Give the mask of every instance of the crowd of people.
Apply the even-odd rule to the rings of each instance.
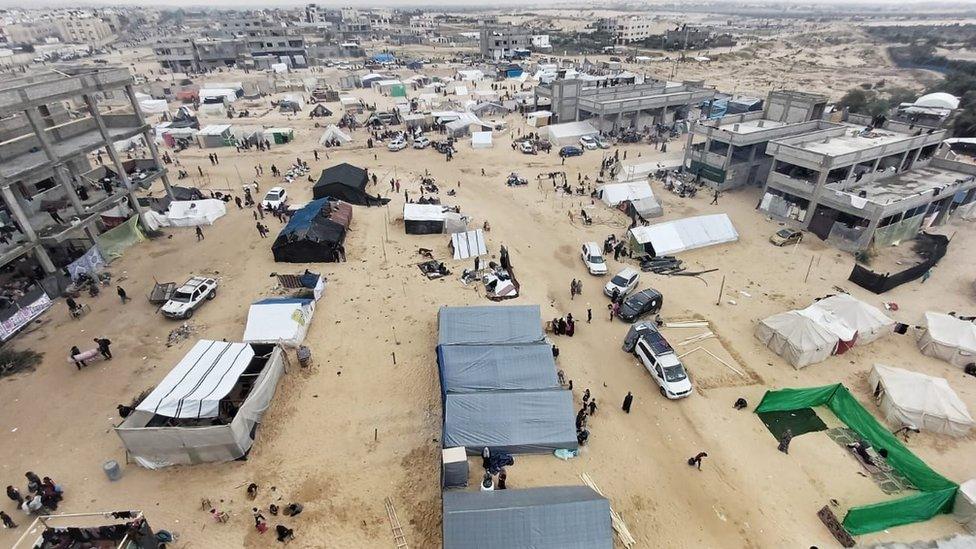
[[[32,471],[28,471],[24,474],[27,482],[25,495],[17,488],[12,485],[7,486],[6,491],[8,498],[14,502],[20,510],[28,516],[33,515],[48,514],[57,510],[59,504],[62,500],[64,492],[62,487],[47,476],[42,478]],[[0,520],[5,528],[15,528],[18,526],[6,512],[0,510]]]

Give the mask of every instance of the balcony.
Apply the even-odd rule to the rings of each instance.
[[[810,197],[815,189],[815,183],[809,180],[792,178],[779,172],[771,171],[767,179],[767,186],[783,190],[796,195],[804,197]]]

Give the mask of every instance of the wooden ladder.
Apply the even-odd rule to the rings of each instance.
[[[385,506],[390,522],[396,549],[408,549],[408,545],[401,525],[396,513],[392,498],[388,497],[385,500]]]

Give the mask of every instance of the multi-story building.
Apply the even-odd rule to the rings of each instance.
[[[554,123],[588,120],[601,132],[618,131],[630,128],[641,128],[658,123],[669,123],[675,120],[688,117],[689,109],[714,96],[714,90],[705,88],[697,84],[654,81],[632,83],[623,83],[611,77],[597,80],[557,79],[547,84],[541,84],[535,88],[536,104],[549,103],[548,110],[553,111]],[[539,101],[543,98],[549,101]]]
[[[772,165],[772,158],[766,154],[767,145],[770,140],[807,133],[832,126],[821,119],[828,100],[825,96],[792,91],[775,91],[768,94],[763,111],[730,115],[714,120],[696,121],[692,127],[685,150],[684,169],[698,176],[699,180],[714,189],[722,191],[745,185],[761,185],[765,183]],[[694,137],[704,138],[704,142],[694,143]]]
[[[629,16],[625,17],[615,17],[602,19],[598,21],[597,28],[602,32],[608,33],[612,35],[615,44],[620,45],[628,44],[642,41],[651,36],[654,26],[652,18],[644,16]]]
[[[680,27],[667,30],[662,37],[662,48],[668,50],[674,50],[697,49],[709,47],[726,47],[733,46],[736,42],[730,33],[719,33],[709,28],[686,25]]]
[[[539,52],[548,52],[552,50],[552,46],[550,40],[550,35],[531,35],[530,39],[531,45],[532,50]]]
[[[348,7],[340,8],[340,13],[339,32],[345,37],[355,36],[369,34],[371,31],[370,21],[368,17],[355,8]]]
[[[328,21],[327,16],[328,10],[325,8],[316,4],[307,4],[305,7],[305,21],[308,23],[323,23]]]
[[[240,38],[201,38],[193,41],[194,55],[196,70],[206,70],[215,68],[246,65],[250,54],[247,40]]]
[[[186,36],[174,36],[159,39],[152,47],[157,60],[163,67],[171,70],[184,72],[201,70],[193,38]]]
[[[96,47],[100,47],[112,42],[117,37],[109,24],[98,17],[86,12],[79,12],[66,17],[60,18],[55,21],[60,36],[63,41],[71,43],[88,44]]]
[[[167,37],[159,39],[154,46],[154,52],[158,61],[168,68],[178,70],[202,70],[230,66],[253,66],[259,68],[268,68],[271,64],[284,63],[291,67],[304,67],[308,65],[308,55],[304,36],[290,28],[274,24],[263,18],[251,17],[235,17],[219,21],[217,31],[204,38],[192,39],[185,37]]]
[[[525,28],[514,26],[485,26],[480,29],[479,39],[481,56],[490,59],[499,60],[513,57],[516,50],[528,50],[531,44],[531,33]]]
[[[8,43],[13,44],[38,44],[43,42],[47,38],[61,35],[57,25],[51,21],[37,21],[28,23],[16,23],[4,26],[3,30]]]

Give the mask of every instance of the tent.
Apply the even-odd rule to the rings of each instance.
[[[315,303],[314,299],[296,298],[268,298],[252,304],[249,310],[247,321],[242,340],[246,343],[279,343],[285,347],[297,348],[304,339],[315,310]]]
[[[339,248],[343,244],[351,216],[351,208],[348,204],[332,202],[326,199],[318,199],[309,203],[292,215],[288,223],[279,234],[272,245],[275,262],[332,262],[340,259]]]
[[[663,215],[663,209],[654,196],[636,199],[630,201],[630,206],[628,209],[628,214],[635,213],[645,219],[649,219],[661,216]]]
[[[458,70],[456,75],[456,79],[462,81],[478,81],[484,79],[485,75],[484,75],[483,71],[475,69],[468,69],[466,70]]]
[[[755,335],[761,342],[798,369],[824,360],[835,353],[840,339],[831,331],[809,315],[802,314],[799,310],[792,310],[763,319],[756,326]]]
[[[614,545],[609,502],[591,488],[583,486],[557,486],[536,488],[499,490],[488,492],[444,491],[443,496],[443,549],[612,549]]]
[[[346,163],[342,163],[323,170],[318,180],[313,187],[313,198],[318,199],[328,197],[338,199],[353,205],[376,205],[384,203],[382,199],[370,195],[365,191],[368,181],[367,170]]]
[[[738,234],[727,214],[722,213],[685,218],[646,226],[638,226],[630,229],[631,249],[639,255],[664,256],[713,245],[737,241]]]
[[[483,448],[511,453],[551,453],[558,449],[578,449],[574,420],[575,408],[572,391],[557,389],[463,393],[446,394],[444,405],[443,448],[463,446],[471,456],[480,454]]]
[[[976,324],[941,313],[925,312],[925,329],[921,330],[917,343],[920,350],[925,355],[935,357],[960,367],[976,362]]]
[[[604,203],[611,207],[616,207],[619,203],[646,198],[653,198],[654,195],[649,184],[645,181],[640,182],[618,183],[607,184],[597,187],[597,195]]]
[[[284,369],[283,350],[275,346],[201,340],[197,342],[176,366],[116,429],[130,457],[144,467],[155,468],[181,464],[236,460],[246,455],[253,444],[256,427],[269,405]]]
[[[319,142],[323,145],[336,141],[340,143],[348,143],[352,141],[351,137],[338,128],[335,124],[330,124],[325,130],[320,138]]]
[[[521,306],[493,306],[441,307],[438,313],[439,333],[438,345],[455,345],[526,344],[543,342],[545,336],[542,327],[540,307],[536,305],[523,305]]]
[[[573,145],[579,145],[579,139],[584,136],[595,136],[599,134],[595,127],[588,121],[581,121],[579,122],[569,122],[545,126],[541,133],[545,137],[553,144],[558,146]]]
[[[281,127],[271,128],[264,130],[265,139],[276,144],[285,144],[294,141],[294,132],[293,128]]]
[[[224,88],[206,88],[199,91],[199,99],[202,104],[220,104],[222,105],[236,101],[238,97],[235,90]]]
[[[543,110],[539,110],[527,114],[526,117],[527,124],[535,128],[543,127],[548,125],[553,114],[551,111]]]
[[[453,258],[457,260],[484,255],[488,254],[484,238],[484,234],[482,229],[473,230],[453,233],[451,237],[451,246],[453,253]]]
[[[908,426],[928,431],[959,437],[967,435],[974,423],[965,404],[952,389],[944,378],[930,376],[920,373],[875,363],[870,375],[869,380],[872,392],[886,420],[896,428]]]
[[[976,534],[976,479],[970,479],[960,485],[957,493],[953,510],[953,514],[956,521],[963,525],[966,530],[971,533]]]
[[[877,308],[861,301],[848,294],[839,294],[817,301],[814,306],[832,313],[857,332],[857,345],[865,344],[892,333],[895,322],[885,315]]]
[[[212,225],[218,219],[226,214],[226,207],[223,201],[216,199],[207,199],[203,200],[183,201],[171,201],[165,217],[164,226],[186,227],[206,225]]]
[[[492,134],[490,131],[472,132],[471,144],[473,149],[479,149],[492,148]]]
[[[333,111],[329,109],[329,108],[322,104],[317,104],[310,112],[310,117],[316,118],[317,117],[327,117],[333,115]]]
[[[536,390],[555,389],[559,387],[551,346],[544,344],[523,345],[458,345],[438,346],[437,351],[442,394],[525,389]]]
[[[404,225],[406,234],[440,234],[445,232],[445,206],[433,204],[421,204],[405,203],[403,210]]]
[[[145,114],[160,114],[168,112],[168,104],[166,100],[160,100],[146,99],[139,102],[139,109]]]
[[[233,135],[231,125],[225,124],[220,125],[208,125],[195,134],[200,146],[206,148],[228,146],[233,143]]]

